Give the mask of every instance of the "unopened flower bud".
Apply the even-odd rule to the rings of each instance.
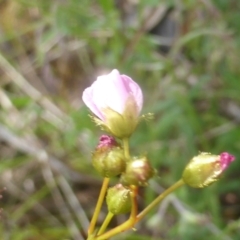
[[[106,197],[106,201],[108,208],[109,212],[113,213],[114,215],[127,213],[130,212],[131,208],[130,190],[126,188],[121,184],[118,184],[113,187],[108,189],[107,195]]]
[[[125,159],[123,150],[116,141],[113,137],[106,135],[102,135],[101,137],[98,145],[92,156],[92,163],[95,168],[102,176],[107,177],[113,177],[118,175],[122,173],[125,169]]]
[[[223,171],[227,168],[232,161],[234,161],[235,157],[226,152],[224,152],[219,155],[213,155],[209,153],[202,153],[197,156],[193,157],[193,158],[186,167],[183,173],[182,178],[185,183],[190,186],[196,188],[202,188],[208,186],[218,180]]]
[[[126,170],[121,176],[121,180],[120,178],[121,183],[128,186],[130,185],[141,186],[145,186],[148,184],[148,180],[154,175],[155,171],[151,166],[150,163],[146,157],[143,157],[139,158],[135,158],[128,162],[127,163]]]

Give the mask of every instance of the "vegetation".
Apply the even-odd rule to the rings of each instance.
[[[180,178],[184,167],[192,157],[202,151],[217,154],[227,151],[236,156],[236,160],[228,169],[221,180],[210,187],[200,190],[183,187],[169,197],[153,212],[136,226],[137,231],[129,231],[121,236],[126,240],[161,239],[182,240],[201,240],[207,238],[213,240],[238,240],[240,235],[240,194],[239,190],[240,148],[240,69],[239,65],[240,39],[240,1],[207,0],[158,1],[154,0],[144,1],[81,0],[55,1],[0,0],[0,170],[1,208],[0,235],[3,240],[73,239],[78,240],[85,239],[89,221],[95,206],[102,179],[91,166],[91,152],[95,147],[99,137],[102,133],[91,121],[81,99],[82,91],[94,81],[98,75],[109,72],[114,68],[132,77],[142,87],[144,94],[144,113],[154,112],[155,118],[147,123],[142,122],[130,141],[132,152],[147,153],[159,175],[151,182],[149,187],[141,190],[140,203],[141,207],[145,206],[165,188],[171,185]],[[128,217],[124,215],[114,219],[113,224],[124,221]],[[99,222],[104,219],[106,208],[102,210]]]

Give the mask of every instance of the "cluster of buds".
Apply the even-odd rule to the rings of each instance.
[[[131,190],[138,187],[147,186],[149,179],[153,177],[155,172],[146,156],[131,157],[125,144],[128,140],[135,130],[139,122],[143,103],[143,95],[141,89],[138,84],[129,77],[125,75],[121,75],[117,70],[113,70],[112,72],[106,75],[100,76],[97,79],[91,86],[84,90],[82,98],[87,107],[91,110],[94,115],[92,118],[96,124],[113,136],[102,135],[96,148],[92,156],[92,163],[96,170],[105,178],[109,178],[119,176],[120,183],[108,189],[106,200],[108,206],[109,212],[115,215],[129,212],[131,208]],[[202,153],[192,159],[183,171],[182,178],[179,182],[184,183],[195,188],[202,188],[208,186],[219,179],[219,178],[224,171],[235,158],[227,152],[217,155],[213,155],[209,153]]]
[[[111,177],[120,176],[121,189],[117,184],[114,189],[109,189],[109,192],[107,196],[107,202],[109,207],[118,205],[116,199],[122,199],[119,204],[128,205],[130,200],[128,200],[129,191],[128,187],[131,185],[140,186],[146,186],[149,180],[154,174],[154,170],[151,166],[149,161],[146,156],[136,157],[126,157],[122,146],[113,138],[124,139],[129,138],[135,130],[138,124],[140,117],[140,113],[142,109],[143,99],[143,95],[141,89],[138,84],[129,77],[125,75],[121,75],[117,70],[113,70],[110,74],[101,76],[88,88],[83,93],[83,101],[91,111],[96,115],[92,117],[96,124],[101,126],[105,130],[110,133],[113,137],[106,135],[101,136],[98,145],[93,154],[92,159],[93,166],[102,176],[110,178]],[[113,212],[118,212],[114,210]]]
[[[155,172],[146,156],[129,158],[125,157],[123,148],[112,136],[102,135],[99,140],[99,143],[92,155],[92,163],[96,170],[104,177],[111,178],[111,177],[120,176],[120,183],[113,187],[108,190],[107,199],[107,204],[109,208],[109,211],[115,214],[125,213],[125,212],[130,210],[130,200],[129,195],[130,193],[129,186],[133,185],[136,186],[147,186],[148,180],[153,176]]]
[[[98,145],[93,153],[92,158],[92,163],[95,168],[103,177],[107,177],[109,178],[114,177],[120,175],[120,182],[125,186],[135,185],[136,186],[146,186],[149,179],[153,176],[155,171],[151,166],[149,161],[146,156],[138,157],[134,157],[129,159],[125,157],[123,148],[121,146],[115,139],[114,137],[106,135],[102,135],[99,140]]]

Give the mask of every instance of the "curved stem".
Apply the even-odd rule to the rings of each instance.
[[[102,204],[105,196],[105,192],[106,193],[109,182],[110,179],[105,177],[103,181],[102,187],[100,192],[97,204],[95,208],[95,210],[92,218],[90,224],[88,231],[88,235],[90,236],[94,231],[96,223],[99,213],[101,209]]]
[[[135,219],[136,219],[138,210],[137,196],[138,194],[138,187],[134,185],[132,185],[130,186],[131,192],[131,200],[132,206],[131,211],[130,218]]]
[[[106,229],[114,215],[113,213],[109,212],[108,213],[100,229],[97,234],[98,235],[100,235],[104,233]]]
[[[117,235],[117,234],[129,229],[135,225],[137,212],[138,209],[137,200],[136,198],[138,193],[138,187],[132,185],[131,187],[130,185],[131,190],[132,190],[130,194],[131,194],[131,199],[132,207],[130,216],[128,220],[120,225],[103,234],[100,236],[99,236],[94,240],[104,240],[108,239],[113,236]]]
[[[150,211],[157,205],[168,195],[174,191],[178,188],[185,184],[181,178],[179,181],[178,181],[167,189],[162,193],[151,203],[140,213],[138,215],[136,219],[136,224],[139,221]]]

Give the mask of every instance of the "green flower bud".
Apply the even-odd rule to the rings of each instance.
[[[120,214],[122,214],[130,212],[131,208],[131,201],[130,194],[130,190],[124,187],[123,186],[122,184],[118,184],[113,187],[108,189],[106,200],[109,212],[110,212],[115,215]]]
[[[123,185],[127,185],[127,186],[131,185],[140,186],[145,186],[148,184],[148,180],[154,175],[155,171],[151,166],[150,163],[146,157],[145,156],[140,158],[135,158],[128,162],[127,161],[126,171],[121,175],[121,179],[120,180]]]
[[[107,177],[113,177],[118,175],[124,172],[126,164],[125,163],[125,158],[123,150],[118,144],[113,137],[108,136],[106,135],[102,135],[101,137],[98,145],[92,156],[92,163],[94,167],[102,176]]]
[[[226,152],[225,152],[218,155],[213,155],[209,153],[202,153],[192,159],[186,167],[183,173],[182,178],[185,183],[190,186],[196,188],[202,188],[208,186],[218,180],[220,176],[222,173],[235,158],[235,157]]]

